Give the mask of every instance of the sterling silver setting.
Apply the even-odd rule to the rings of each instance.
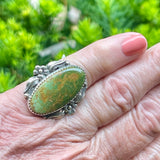
[[[28,107],[31,112],[36,115],[39,116],[47,118],[53,118],[58,119],[68,114],[69,115],[73,114],[75,111],[78,104],[82,99],[85,95],[85,94],[87,87],[87,81],[85,77],[85,81],[82,87],[75,97],[71,100],[64,106],[57,110],[52,113],[46,114],[41,115],[34,112],[30,109],[30,99],[31,99],[33,94],[41,83],[47,79],[50,75],[55,73],[59,70],[64,68],[68,66],[74,66],[69,63],[69,62],[62,60],[58,60],[60,61],[53,61],[51,62],[46,65],[38,66],[40,65],[35,66],[35,68],[33,72],[33,77],[29,78],[24,92],[25,97],[27,100]]]

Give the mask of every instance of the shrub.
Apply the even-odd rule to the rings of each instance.
[[[91,22],[93,23],[91,23],[90,19],[86,19],[88,18],[85,19],[81,21],[80,22],[77,29],[73,31],[72,36],[73,34],[73,37],[78,43],[79,44],[83,47],[88,45],[93,42],[102,38],[102,28],[96,23]]]
[[[4,92],[3,91],[13,88],[16,84],[17,86],[16,76],[12,75],[11,74],[10,72],[6,71],[5,71],[2,69],[0,69],[0,92]]]

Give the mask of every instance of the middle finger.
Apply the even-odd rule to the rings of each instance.
[[[157,45],[149,49],[146,54],[145,54],[139,59],[124,67],[112,74],[106,77],[98,82],[88,89],[85,100],[81,102],[81,107],[77,107],[77,112],[74,116],[79,118],[79,120],[84,121],[84,120],[93,125],[97,127],[101,127],[107,124],[116,119],[120,116],[134,107],[146,93],[160,82],[160,44]]]

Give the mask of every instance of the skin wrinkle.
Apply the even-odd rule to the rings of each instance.
[[[145,136],[149,138],[149,139],[153,139],[154,138],[144,132],[139,124],[140,121],[143,121],[141,117],[141,116],[140,112],[142,111],[136,111],[138,110],[137,107],[137,105],[132,111],[131,113],[133,118],[133,121],[135,125],[137,130],[141,136]]]
[[[103,130],[103,128],[101,128],[99,132],[100,133],[97,133],[98,136],[95,138],[99,139],[97,140],[100,141],[101,147],[99,145],[98,149],[99,147],[99,150],[97,154],[98,154],[100,158],[102,152],[103,155],[103,158],[106,159],[107,157],[112,160],[116,160],[116,158],[117,160],[116,155],[111,154],[113,153],[112,143],[110,143],[109,139],[106,138],[105,133]],[[107,140],[108,146],[104,145],[102,145],[104,141],[105,138],[106,142]],[[100,137],[98,134],[102,134],[101,135]]]
[[[21,124],[23,125],[24,124],[29,124],[33,123],[30,121],[26,121],[30,119],[26,118],[28,117],[19,113],[17,113],[17,111],[11,108],[12,109],[8,109],[8,107],[4,113],[2,111],[1,115],[1,119],[4,124],[2,125],[7,126],[7,124],[10,124],[7,122],[18,124],[19,126],[19,123]],[[20,120],[23,119],[24,120],[23,123],[20,123],[21,122],[23,122]]]
[[[126,158],[122,157],[122,155],[129,158],[129,155],[128,154],[133,152],[134,149],[132,148],[132,150],[127,150],[129,151],[124,150],[123,147],[126,148],[127,149],[131,148],[130,145],[134,142],[133,147],[134,145],[136,147],[139,144],[137,144],[135,145],[135,140],[136,140],[135,138],[137,137],[134,137],[134,139],[132,134],[134,129],[134,135],[139,136],[139,132],[137,132],[136,133],[135,128],[131,127],[130,124],[133,124],[131,122],[127,120],[127,125],[126,123],[125,128],[123,128],[122,127],[124,127],[124,125],[120,128],[122,129],[121,130],[113,132],[112,133],[112,129],[115,130],[110,126],[115,126],[112,124],[116,123],[115,124],[120,126],[120,121],[122,124],[121,120],[116,120],[105,129],[107,132],[107,133],[105,137],[109,137],[111,138],[107,140],[107,144],[106,145],[110,144],[110,146],[112,149],[112,154],[114,155],[110,155],[110,157],[106,157],[107,159],[111,159],[115,156],[116,156],[118,160],[120,159],[124,160],[123,159],[127,160]],[[126,141],[130,142],[128,143],[128,147],[124,147],[125,146],[121,145],[122,140],[126,145]],[[123,152],[121,152],[117,150],[118,148],[121,150],[123,150]],[[129,129],[130,127],[130,132],[126,129]],[[146,139],[145,141],[142,143],[146,143]],[[142,148],[143,149],[140,145],[139,148]],[[123,121],[125,121],[124,119],[123,117]],[[127,132],[124,131],[127,130]],[[125,132],[125,134],[122,133]],[[115,134],[119,133],[118,134],[118,135]],[[128,139],[128,140],[126,139],[127,137]],[[120,142],[117,141],[120,140]],[[115,147],[115,148],[112,147],[116,146]],[[117,154],[113,154],[115,153],[117,153]],[[130,117],[131,119],[131,114]],[[137,133],[138,135],[135,134]],[[122,136],[124,135],[125,137]],[[122,154],[121,156],[119,155]],[[133,142],[131,142],[132,140]],[[107,152],[106,155],[107,156]],[[144,138],[143,139],[144,141]],[[119,147],[118,146],[119,144]],[[126,154],[128,155],[125,155]]]
[[[111,153],[114,151],[111,150],[111,145],[110,145],[109,145],[109,141],[106,138],[106,137],[103,131],[103,128],[99,129],[99,130],[91,140],[89,145],[85,152],[81,155],[78,157],[82,157],[80,156],[84,157],[82,156],[86,154],[85,153],[90,157],[94,157],[91,159],[102,160],[108,158],[111,160],[118,160],[117,158],[113,158],[113,154],[111,157]],[[102,145],[105,139],[107,140],[105,141],[108,141],[108,147],[107,146],[105,150],[105,146]],[[110,146],[110,148],[107,148],[109,147]],[[107,154],[108,156],[105,155]],[[99,135],[100,134],[102,135]]]
[[[75,125],[76,126],[81,126],[82,129],[80,130],[83,131],[85,133],[87,133],[88,128],[89,128],[92,134],[88,136],[88,134],[87,137],[88,137],[87,140],[90,140],[92,136],[96,133],[98,129],[97,126],[97,117],[92,113],[94,112],[90,112],[93,106],[94,109],[95,105],[94,107],[91,102],[96,98],[92,97],[91,99],[87,98],[88,96],[88,92],[87,92],[85,97],[87,97],[80,102],[81,108],[79,107],[75,108],[77,109],[75,114],[71,116],[74,117],[70,119],[68,118],[69,121],[66,121],[69,123],[67,123],[68,125],[73,124],[73,129]],[[83,116],[85,115],[89,113],[89,112],[91,113],[89,114],[91,114],[93,122],[92,120],[91,122],[89,116]],[[75,117],[76,119],[78,121],[75,121]],[[84,131],[82,130],[84,127]]]
[[[19,136],[19,139],[21,140],[16,141],[16,144],[14,140],[13,140],[15,145],[12,145],[11,143],[10,149],[11,151],[9,152],[12,152],[12,147],[13,149],[13,151],[16,147],[17,144],[17,147],[20,143],[22,146],[21,142],[24,142],[23,146],[25,146],[26,145],[24,139],[25,136],[23,134],[21,139]],[[25,139],[27,140],[31,140],[31,143],[33,139],[33,135],[31,133],[32,137],[28,138]],[[17,138],[15,136],[17,135],[13,136],[10,136],[14,138],[14,137]],[[34,141],[35,143],[37,139],[35,139]],[[29,144],[29,148],[30,146],[30,142],[28,142]],[[31,128],[28,129],[31,130]],[[13,122],[12,120],[11,122]],[[29,136],[28,134],[27,136]],[[40,123],[40,125],[41,125],[41,124]],[[13,124],[13,126],[14,126],[14,125]],[[36,126],[36,125],[35,124],[35,126]],[[37,125],[37,127],[38,127],[38,126]],[[13,128],[12,127],[12,129],[13,129]],[[25,129],[25,131],[26,131],[26,130]],[[14,133],[14,132],[13,131],[13,133]],[[37,138],[37,135],[36,136]],[[41,138],[42,138],[42,137],[41,136]],[[48,137],[47,136],[47,138],[48,138]],[[12,140],[11,141],[12,143]]]
[[[134,91],[135,93],[139,93],[140,94],[142,90],[144,91],[143,95],[138,96],[141,97],[143,97],[145,93],[149,90],[154,86],[155,86],[155,81],[157,85],[159,82],[159,76],[158,74],[160,73],[159,70],[156,70],[155,74],[153,76],[153,71],[151,71],[155,69],[153,69],[154,67],[152,66],[156,64],[153,63],[152,65],[152,58],[149,53],[146,57],[146,55],[144,55],[139,59],[131,64],[127,67],[127,70],[131,70],[132,75],[129,75],[131,73],[126,73],[128,74],[128,77],[132,77],[132,80],[131,78],[127,79],[129,82],[130,86],[134,87],[135,88]],[[121,75],[118,76],[120,77],[127,77],[123,74],[126,72],[126,69],[125,66],[122,70]],[[140,61],[139,67],[137,71],[137,69],[134,64],[138,62],[136,61]],[[147,77],[147,79],[144,79],[142,83],[140,76],[141,77]],[[148,83],[148,81],[153,82],[148,85],[145,83]],[[133,80],[136,79],[136,84],[135,82],[133,86]],[[139,69],[140,67],[141,69],[141,70]],[[123,79],[124,81],[126,80],[124,79]],[[146,88],[143,87],[145,86]],[[137,96],[136,98],[138,98]],[[148,80],[149,79],[151,80]],[[144,85],[145,84],[147,85]]]
[[[81,129],[79,128],[77,124],[71,121],[72,122],[67,125],[68,126],[67,129],[64,125],[64,129],[65,129],[63,133],[62,131],[62,135],[65,131],[65,130],[69,132],[72,136],[73,133],[76,137],[76,143],[78,139],[78,143],[79,142],[91,141],[89,140],[94,136],[98,129],[99,128],[94,127],[94,125],[87,123],[86,124],[85,126],[81,126]],[[75,143],[75,140],[72,138],[69,140],[73,142],[73,139]],[[91,132],[89,133],[87,133],[88,129],[89,128]],[[86,119],[85,122],[87,122],[87,121]]]
[[[40,144],[48,138],[50,137],[48,136],[50,135],[46,134],[47,135],[43,134],[47,132],[43,130],[45,129],[43,129],[44,127],[40,129],[40,128],[36,130],[35,126],[34,129],[34,130],[38,132],[36,133],[32,132],[33,128],[32,126],[32,128],[28,128],[25,130],[28,134],[26,136],[25,132],[20,133],[22,134],[16,142],[18,143],[16,144],[21,144],[21,146],[28,148],[30,148],[30,144],[31,142],[33,147],[35,144],[35,146]],[[15,146],[13,145],[12,145],[14,149],[17,145],[18,147],[18,145],[15,144]]]
[[[150,140],[152,139],[152,141],[149,143],[149,145],[152,144],[153,141],[155,136],[156,136],[155,134],[149,134],[144,131],[142,131],[138,129],[139,127],[137,126],[138,131],[139,130],[140,133],[142,133],[142,135],[146,136],[146,137],[148,137]],[[140,116],[138,116],[139,114],[137,114],[138,117],[135,118],[133,118],[137,120],[134,120],[134,122],[138,122],[140,119],[138,117],[140,117]],[[143,113],[143,111],[139,110],[139,113]],[[132,117],[135,117],[134,115]],[[137,107],[135,108],[136,109]],[[140,120],[143,121],[143,120]],[[148,145],[146,147],[148,146]],[[135,158],[135,159],[137,159]],[[143,103],[143,102],[142,102]],[[137,118],[138,118],[138,119]],[[136,124],[136,123],[135,124]],[[142,156],[143,157],[143,156]],[[148,156],[147,157],[148,157]],[[148,160],[148,159],[147,160]]]
[[[10,112],[11,113],[7,112],[9,113],[1,117],[1,127],[0,132],[1,130],[0,137],[3,138],[8,138],[13,137],[17,134],[15,133],[10,131],[11,128],[13,130],[11,131],[16,131],[18,134],[17,128],[18,130],[17,123],[18,122],[14,122],[14,119],[16,119],[10,116],[12,113]]]
[[[17,151],[18,149],[20,155],[20,151],[23,152],[23,150],[21,151],[21,148],[16,148]],[[28,151],[31,151],[33,149],[29,144],[29,146],[30,150]],[[23,137],[22,136],[22,139],[20,139],[19,142],[21,142],[23,138],[23,141],[24,141]],[[23,148],[25,149],[27,148],[24,148],[25,145],[20,144],[22,145],[19,146],[23,146]],[[35,145],[37,146],[40,145],[36,143]],[[45,137],[48,139],[50,137]],[[33,148],[35,149],[37,148],[35,147]],[[15,150],[15,147],[13,147],[14,149]],[[43,137],[41,136],[40,136],[41,138]],[[30,138],[31,139],[33,140],[34,139]],[[62,146],[64,146],[63,144]],[[37,138],[37,135],[36,136]],[[28,138],[27,137],[27,139],[28,139]],[[34,141],[35,141],[36,140],[34,140]],[[66,143],[65,142],[65,144],[66,144]],[[41,145],[42,145],[42,144],[41,143]],[[44,145],[45,147],[45,144]],[[32,144],[32,146],[33,146],[33,145]]]
[[[160,141],[160,136],[155,139],[149,144],[147,146],[144,150],[134,157],[133,156],[132,160],[147,160],[145,159],[150,160],[158,160],[159,158]],[[157,147],[156,149],[154,148]]]
[[[150,160],[159,160],[159,156],[157,155],[159,155],[159,151],[157,152],[156,150],[156,153],[154,149],[152,152],[148,153],[148,155],[146,156],[144,155],[143,157],[143,155],[137,158],[133,158],[133,160],[147,160],[145,159]]]
[[[148,142],[148,138],[144,137],[140,132],[139,134],[139,130],[137,130],[136,126],[128,126],[133,123],[133,120],[131,114],[129,114],[130,119],[125,119],[127,120],[125,121],[129,120],[128,121],[126,124],[124,132],[127,131],[125,135],[121,133],[121,134],[125,136],[121,138],[123,139],[119,142],[123,141],[125,141],[123,142],[128,141],[126,149],[125,148],[122,154],[120,151],[118,155],[117,153],[117,157],[121,157],[121,159],[124,159],[124,157],[128,157],[125,159],[128,159],[140,151],[146,142]],[[122,147],[121,143],[120,142],[120,147]],[[130,146],[132,145],[132,150]],[[134,134],[133,136],[133,132],[134,130]],[[137,142],[135,141],[138,140]],[[128,131],[127,129],[128,127]]]
[[[81,145],[76,144],[72,143],[69,144],[68,147],[66,146],[66,142],[65,144],[60,144],[62,143],[58,144],[61,148],[60,149],[55,151],[55,154],[59,154],[58,158],[60,155],[61,159],[69,160],[72,159],[79,154],[80,154],[85,150],[87,145],[89,144],[85,143],[81,143]],[[52,151],[52,159],[56,159],[54,157],[54,153]],[[66,150],[63,148],[62,148],[63,145],[64,148],[65,145],[67,148],[68,149]],[[73,147],[75,150],[76,151],[73,151]]]
[[[158,114],[156,118],[156,114],[158,113],[154,113],[154,116],[153,113],[150,112],[153,110],[153,112],[156,107],[153,107],[154,104],[149,102],[147,103],[148,102],[143,102],[138,106],[136,107],[139,108],[135,111],[138,111],[135,113],[140,115],[139,116],[135,118],[135,124],[137,120],[137,124],[141,125],[139,126],[137,126],[140,130],[142,134],[152,137],[155,137],[160,131],[160,120],[158,120]],[[143,122],[143,125],[140,123],[139,122],[139,121]],[[152,110],[148,108],[151,107],[152,107]],[[148,126],[147,127],[147,128],[144,127]],[[145,124],[147,125],[144,125]]]
[[[159,158],[158,154],[159,155],[159,150],[160,150],[160,143],[152,147],[151,145],[150,151],[148,151],[149,153],[148,153],[151,156],[151,158],[157,159],[156,158]],[[152,144],[149,144],[152,145]],[[154,142],[153,142],[154,143]],[[149,146],[150,147],[150,146]],[[149,150],[149,149],[148,150]]]
[[[144,148],[145,148],[149,145],[154,141],[154,137],[151,137],[150,135],[147,135],[141,131],[141,129],[138,127],[139,125],[137,125],[138,120],[136,118],[138,118],[138,115],[136,115],[136,109],[132,109],[135,110],[135,111],[132,112],[131,114],[132,114],[133,120],[137,130],[138,131],[142,138],[143,136],[147,137],[150,140],[150,142],[148,142],[148,144],[143,148],[138,151],[137,154],[134,155],[131,159],[134,158],[135,156],[145,149]],[[136,116],[135,115],[136,115]]]
[[[101,115],[102,113],[102,112],[101,108],[98,108],[97,105],[93,105],[95,104],[101,104],[101,102],[104,102],[102,100],[97,98],[97,94],[99,96],[102,94],[100,93],[95,93],[92,98],[90,98],[88,103],[89,103],[90,108],[88,108],[88,112],[89,114],[92,118],[95,123],[95,124],[93,125],[98,126],[98,129],[101,123],[102,125],[103,120],[102,122],[101,116],[97,116],[97,115]]]
[[[15,153],[15,154],[19,154],[23,153],[23,149],[20,153],[20,149],[22,148],[18,148],[16,149],[16,146],[11,147],[14,149],[11,149],[10,153],[13,154],[12,150],[16,150],[16,152],[18,149],[19,153]],[[19,142],[23,141],[24,140],[23,137],[22,135],[22,139],[21,139],[16,143],[19,144]],[[31,139],[31,143],[33,139],[32,140],[33,136],[32,138],[28,138],[26,139]],[[30,143],[29,141],[29,145],[30,147]],[[28,152],[32,150],[32,149],[27,152],[30,153]],[[32,148],[35,149],[37,148]],[[49,138],[48,136],[47,138]],[[45,128],[45,127],[44,126],[44,128]],[[26,130],[26,132],[27,132],[27,131]],[[63,134],[64,134],[64,133],[63,132]],[[36,136],[37,138],[37,135]],[[40,136],[41,136],[41,135],[40,134]],[[34,139],[34,141],[35,141],[35,140]],[[37,145],[38,145],[38,144],[37,143]],[[22,145],[21,144],[21,146],[22,146]],[[24,144],[24,146],[25,146],[25,145]],[[64,146],[64,145],[63,144],[63,146]],[[26,152],[26,154],[27,154],[27,153]]]
[[[80,157],[81,159],[84,155],[88,155],[88,157],[92,157],[94,159],[98,160],[99,158],[99,148],[100,150],[99,146],[100,147],[98,139],[97,139],[95,135],[91,140],[87,148],[83,154],[78,156],[78,159]],[[102,159],[105,157],[102,157],[104,155],[101,155],[101,158]]]
[[[104,159],[115,160],[121,160],[122,158],[116,154],[113,153],[119,152],[119,151],[121,148],[121,146],[118,139],[117,139],[116,135],[114,136],[112,132],[112,129],[110,129],[111,126],[115,121],[113,123],[107,126],[108,130],[105,131],[103,135],[103,137],[98,135],[97,134],[97,138],[98,136],[102,138],[100,139],[104,139],[108,136],[106,136],[106,131],[107,133],[107,135],[111,135],[111,138],[106,139],[107,143],[107,144],[108,145],[104,144],[102,149],[106,147],[106,149],[104,151],[105,155]],[[115,144],[117,149],[114,148],[114,143],[117,143]],[[123,137],[122,135],[121,139]]]
[[[85,149],[86,148],[85,145],[81,144],[81,147],[76,147],[80,145],[76,144],[77,145],[73,144],[75,145],[72,144],[67,145],[71,147],[67,147],[66,145],[67,149],[68,150],[64,150],[64,148],[60,148],[58,151],[52,152],[52,157],[54,160],[54,153],[59,155],[61,158],[62,159],[69,159],[67,160],[73,159],[73,156],[74,158],[77,154],[81,154],[81,151],[82,153]],[[61,144],[61,146],[64,146],[64,144]],[[74,152],[73,149],[71,148],[75,148]],[[65,152],[67,152],[67,153],[65,156]],[[43,155],[45,155],[44,153]]]
[[[93,118],[91,119],[95,119],[94,117],[97,117],[96,118],[96,124],[99,128],[100,128],[107,124],[106,123],[106,121],[108,125],[109,123],[117,118],[117,114],[116,116],[115,112],[112,112],[113,110],[115,111],[115,108],[113,107],[112,106],[113,103],[109,101],[113,100],[111,99],[107,98],[111,96],[108,95],[108,92],[104,93],[106,92],[103,92],[108,90],[104,89],[106,87],[103,87],[103,83],[102,82],[102,86],[96,85],[97,89],[101,87],[101,89],[100,89],[102,92],[95,94],[94,93],[93,100],[90,101],[90,106],[92,107],[92,104],[97,104],[101,106],[101,108],[96,107],[96,108],[91,108],[91,115],[93,114],[94,116],[92,116]],[[108,118],[108,120],[107,118],[105,123],[103,119],[107,114]],[[110,118],[111,116],[112,118],[112,119]],[[105,97],[106,99],[103,98]],[[97,101],[98,98],[98,102]],[[97,96],[98,94],[98,97]]]

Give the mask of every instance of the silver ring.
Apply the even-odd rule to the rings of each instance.
[[[58,60],[60,61],[54,61],[49,63],[45,66],[46,65],[39,66],[35,66],[35,68],[33,72],[33,77],[30,78],[27,83],[26,88],[24,92],[25,97],[26,97],[29,110],[35,115],[47,118],[60,118],[66,115],[67,114],[72,114],[74,113],[78,103],[81,101],[85,94],[87,88],[87,84],[86,75],[83,69],[78,66],[74,65],[72,65],[68,62],[63,60]]]

